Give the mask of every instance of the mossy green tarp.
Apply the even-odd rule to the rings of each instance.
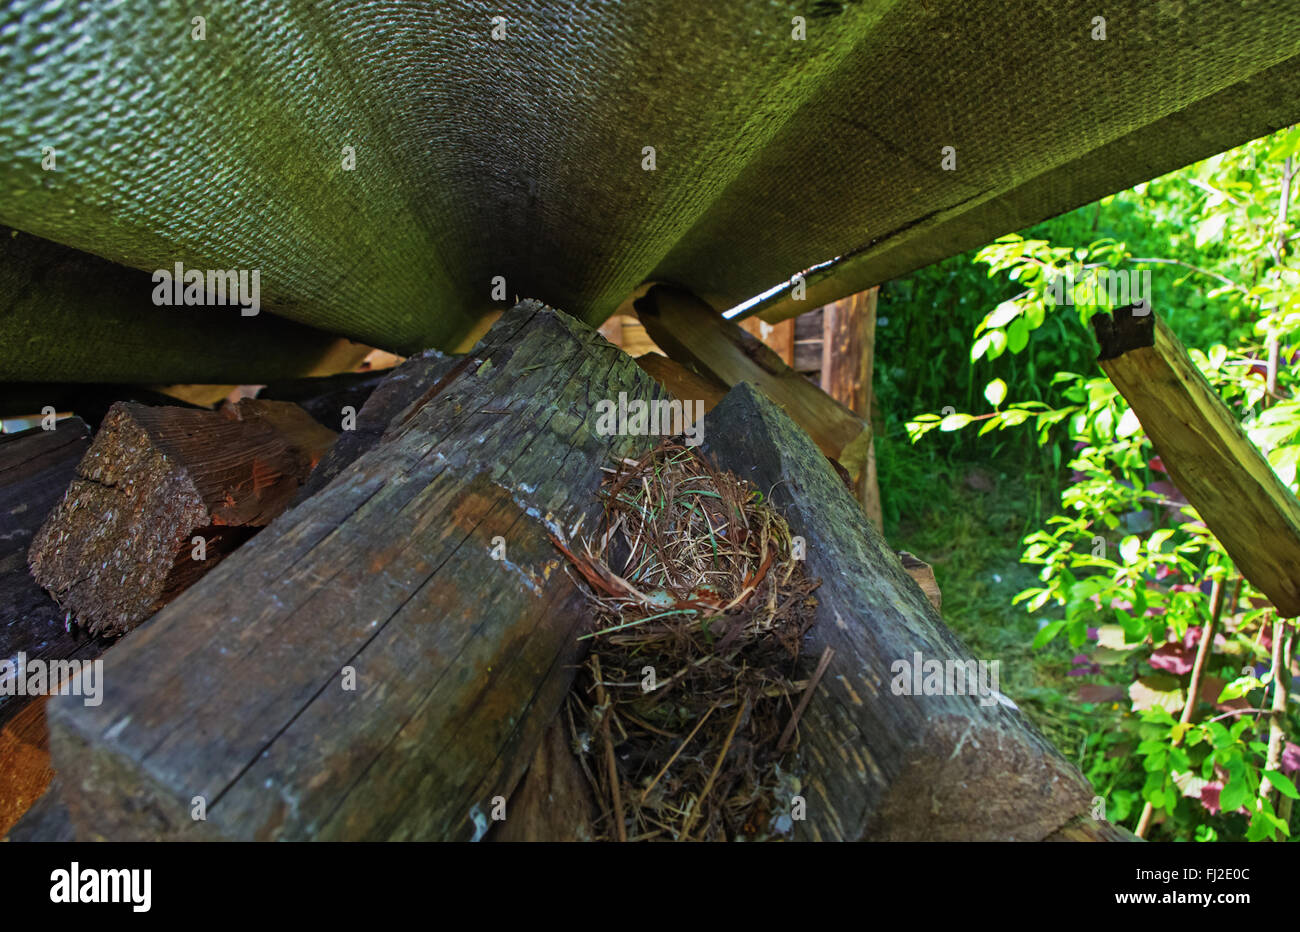
[[[636,2],[327,2],[10,0],[0,12],[0,223],[125,267],[110,310],[93,287],[58,296],[60,314],[41,316],[41,274],[0,274],[0,379],[77,379],[97,356],[96,379],[169,379],[194,356],[193,338],[157,325],[157,315],[197,312],[152,306],[151,269],[260,269],[264,308],[304,328],[254,336],[252,318],[222,318],[212,353],[239,356],[238,374],[305,365],[321,330],[396,351],[460,347],[487,315],[529,295],[597,323],[647,280],[677,282],[722,310],[820,262],[847,257],[818,275],[804,305],[780,297],[766,313],[774,317],[829,301],[1300,119],[1300,5],[1290,0],[1144,0],[1107,4],[1074,0],[654,1]],[[108,355],[69,324],[79,314],[139,331]],[[956,170],[942,168],[944,146],[955,148]],[[41,168],[46,146],[56,150],[56,170]],[[344,147],[355,149],[355,170],[344,169]],[[209,360],[203,379],[227,371]]]

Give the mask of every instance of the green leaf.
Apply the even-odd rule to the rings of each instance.
[[[984,390],[984,395],[991,405],[996,408],[1004,401],[1007,393],[1007,384],[1002,378],[995,378],[987,384]]]
[[[1141,424],[1135,412],[1131,408],[1125,410],[1119,423],[1116,428],[1116,434],[1119,439],[1129,438],[1141,430]]]
[[[997,329],[1002,328],[1020,315],[1020,309],[1016,302],[1008,300],[1001,303],[989,314],[984,323],[988,329]]]
[[[1025,318],[1017,318],[1006,328],[1007,338],[1007,346],[1011,353],[1018,354],[1027,346],[1029,329]]]
[[[1066,622],[1062,620],[1058,620],[1045,625],[1037,634],[1034,639],[1032,645],[1033,649],[1041,649],[1054,639],[1064,626]]]
[[[1248,801],[1251,795],[1243,772],[1231,776],[1221,792],[1220,799],[1220,805],[1224,812],[1234,812]]]
[[[972,416],[965,414],[954,414],[944,417],[940,423],[939,428],[941,431],[948,432],[954,431],[966,426],[972,421]]]
[[[1300,794],[1291,780],[1281,773],[1275,770],[1265,769],[1262,773],[1278,791],[1283,795],[1292,799],[1300,799]]]
[[[1223,231],[1228,216],[1225,212],[1212,215],[1198,225],[1195,240],[1195,245],[1198,250],[1203,249],[1206,245],[1219,239]]]

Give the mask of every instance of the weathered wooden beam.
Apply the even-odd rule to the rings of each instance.
[[[826,306],[823,310],[822,362],[820,372],[821,387],[829,395],[869,423],[871,416],[877,295],[879,290],[874,288]],[[873,441],[868,447],[865,468],[857,478],[857,494],[868,516],[879,530],[884,528]]]
[[[702,400],[706,412],[716,405],[726,394],[728,388],[715,380],[698,374],[680,363],[660,354],[648,353],[636,358],[637,365],[643,369],[670,394],[679,400]]]
[[[794,533],[806,539],[806,573],[823,581],[817,592],[817,620],[802,654],[809,661],[829,647],[834,653],[798,725],[807,821],[795,823],[797,838],[816,840],[1042,840],[1086,808],[1094,794],[1086,781],[997,689],[994,666],[980,668],[909,576],[803,430],[752,386],[741,384],[706,417],[705,446],[718,463],[770,492]],[[936,695],[928,669],[936,662],[943,672]],[[966,678],[977,671],[987,678],[976,684]]]
[[[772,325],[755,317],[738,322],[739,326],[768,346],[787,366],[795,366],[795,323],[793,318]]]
[[[296,403],[321,424],[335,431],[345,430],[345,409],[351,408],[354,413],[360,411],[371,394],[394,370],[387,369],[275,382],[267,385],[257,393],[258,400],[276,400]]]
[[[1247,579],[1273,602],[1282,618],[1300,616],[1300,504],[1247,437],[1236,418],[1206,380],[1172,330],[1147,307],[1132,305],[1091,318],[1101,347],[1099,364],[1134,411],[1171,477]]]
[[[343,428],[338,439],[326,453],[295,497],[293,504],[298,504],[324,488],[344,469],[377,443],[393,418],[418,400],[429,401],[453,378],[462,373],[472,360],[470,356],[459,357],[445,356],[436,350],[427,350],[409,358],[401,365],[390,371],[385,379],[370,392],[356,414],[355,424],[339,424]]]
[[[119,635],[134,628],[217,564],[221,558],[282,512],[335,436],[292,403],[245,399],[233,408],[217,412],[119,403],[109,413],[67,491],[32,541],[27,558],[35,579],[90,633]]]
[[[99,708],[50,699],[51,749],[80,838],[378,839],[466,839],[486,832],[498,797],[508,799],[572,683],[583,603],[549,537],[582,519],[592,528],[601,508],[594,494],[610,456],[637,453],[654,439],[596,435],[597,404],[626,392],[631,400],[662,399],[664,394],[627,356],[574,320],[528,300],[504,315],[457,373],[395,416],[383,437],[318,493],[283,516],[109,653],[103,675],[112,692]],[[206,822],[191,818],[195,796],[207,801]]]
[[[872,439],[869,423],[826,394],[785,363],[778,355],[738,325],[721,317],[712,308],[686,292],[659,284],[635,303],[637,313],[653,339],[670,357],[686,363],[730,387],[749,381],[784,409],[811,437],[825,455],[840,462],[856,483],[865,472]]]
[[[506,818],[488,838],[493,842],[555,842],[592,841],[595,837],[596,808],[589,786],[567,738],[567,728],[561,719],[555,719],[549,726],[527,771],[509,800]]]
[[[89,660],[99,655],[110,642],[73,630],[66,624],[65,612],[39,587],[27,568],[27,552],[32,539],[75,477],[76,467],[90,446],[90,432],[78,418],[64,418],[48,431],[38,427],[21,433],[0,435],[0,659],[14,659],[21,653],[28,661]],[[20,712],[33,697],[0,694],[0,726]]]

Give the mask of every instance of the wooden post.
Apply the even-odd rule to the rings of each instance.
[[[725,319],[693,295],[665,286],[656,286],[634,304],[647,332],[670,357],[687,363],[729,387],[749,381],[780,406],[809,434],[825,455],[843,466],[855,484],[862,483],[872,442],[869,423],[804,378],[764,344],[736,324]]]
[[[653,380],[591,328],[527,300],[502,316],[473,354],[462,359],[431,357],[429,387],[394,416],[382,436],[315,495],[288,512],[113,650],[105,661],[106,700],[95,708],[58,696],[49,701],[51,750],[79,838],[366,839],[468,839],[485,836],[558,712],[574,675],[584,600],[567,575],[550,535],[571,535],[579,519],[594,528],[602,508],[595,494],[610,457],[640,454],[655,439],[598,434],[602,402],[663,400]],[[191,817],[196,796],[206,801],[206,822]]]
[[[1239,571],[1273,602],[1282,617],[1300,616],[1300,504],[1247,437],[1238,421],[1205,379],[1173,332],[1147,308],[1131,305],[1091,318],[1101,347],[1099,364],[1132,408],[1178,488],[1222,544]]]
[[[793,366],[795,361],[795,323],[793,318],[772,325],[756,317],[752,317],[739,322],[741,327],[769,347],[788,366]]]
[[[806,434],[781,410],[749,385],[738,385],[706,418],[706,449],[720,464],[770,492],[794,533],[805,539],[807,575],[821,579],[815,623],[801,656],[810,661],[829,647],[834,653],[798,725],[808,820],[795,823],[797,836],[811,840],[1042,840],[1087,809],[1094,793],[1085,780],[991,682],[998,668],[985,666],[982,688],[971,682],[978,663],[944,625],[938,613],[868,521]],[[939,683],[930,678],[933,663],[940,665]]]
[[[821,387],[829,395],[869,423],[871,418],[874,359],[874,344],[878,287],[823,307],[823,356],[821,370]],[[878,530],[884,528],[877,477],[875,452],[873,441],[867,449],[866,468],[859,479],[858,495],[866,513]]]

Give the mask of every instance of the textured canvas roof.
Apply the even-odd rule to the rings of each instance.
[[[848,256],[819,275],[801,306],[778,297],[767,316],[803,311],[1300,119],[1300,3],[1149,0],[1103,5],[1079,0],[810,2],[659,0],[652,2],[205,2],[202,10],[180,2],[11,0],[0,14],[0,224],[121,264],[110,312],[89,292],[81,309],[64,293],[56,319],[39,315],[42,274],[0,274],[0,378],[77,378],[91,353],[69,321],[111,312],[115,330],[139,329],[115,351],[99,348],[96,378],[177,378],[194,340],[158,327],[156,313],[203,313],[152,306],[149,271],[162,268],[260,269],[263,307],[288,320],[397,351],[463,346],[490,313],[529,295],[598,323],[647,280],[671,280],[725,309],[818,262]],[[302,328],[260,334],[235,315],[217,324],[236,363],[211,362],[202,378],[250,377],[259,366],[305,368],[318,334]],[[279,363],[238,350],[271,340],[288,345]],[[792,39],[792,17],[806,16],[806,40]],[[956,171],[941,168],[942,147],[956,148]],[[43,147],[57,150],[57,170],[42,170]],[[192,16],[203,14],[207,37],[194,40]],[[356,170],[343,170],[343,147],[355,147]],[[1093,39],[1096,15],[1106,15],[1106,40]],[[505,277],[505,299],[492,299],[492,278]],[[644,147],[654,146],[655,171],[644,170]],[[504,39],[493,39],[493,16],[504,17]]]

